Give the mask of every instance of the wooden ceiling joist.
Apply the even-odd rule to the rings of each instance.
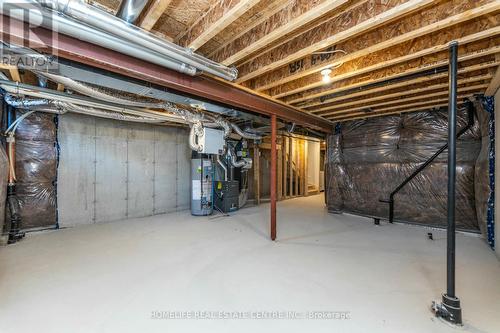
[[[384,116],[406,113],[411,112],[423,111],[435,109],[443,108],[448,106],[448,99],[443,99],[440,103],[433,101],[419,106],[411,107],[400,107],[395,110],[388,110],[377,112],[367,113],[349,116],[336,119],[331,119],[331,121],[336,122],[342,122],[350,120],[363,119]],[[459,106],[465,104],[464,99],[473,97],[473,95],[456,96],[460,99],[457,104]]]
[[[344,115],[363,111],[367,109],[372,109],[387,106],[406,104],[407,102],[426,101],[432,100],[432,98],[438,98],[447,97],[449,93],[448,90],[443,90],[437,92],[426,94],[421,94],[414,96],[401,98],[389,101],[385,101],[377,103],[363,105],[352,108],[342,108],[335,111],[318,114],[323,117],[330,118],[337,117],[341,115]],[[477,85],[462,87],[458,88],[458,93],[469,93],[467,94],[484,92],[488,84],[481,84]],[[413,94],[413,91],[410,92]]]
[[[21,79],[19,71],[17,67],[13,67],[8,69],[12,80],[16,82],[22,82]]]
[[[207,57],[211,59],[215,59],[217,54],[221,52],[224,48],[228,48],[230,44],[231,44],[241,37],[246,34],[251,30],[265,22],[272,16],[290,4],[289,0],[274,0],[266,3],[266,5],[259,11],[249,17],[245,19],[245,24],[241,24],[234,30],[232,25],[230,29],[226,29],[223,34],[222,38],[224,41],[215,49],[211,50],[207,53]],[[253,8],[254,11],[257,7],[257,6]]]
[[[320,17],[346,3],[349,0],[336,0],[332,1],[326,0],[315,1],[305,0],[298,0],[296,1],[289,1],[288,5],[260,24],[252,29],[246,34],[225,47],[212,56],[213,59],[227,65],[233,64],[247,56],[271,44],[294,30],[319,18]]]
[[[366,111],[362,112],[354,112],[347,115],[336,116],[332,117],[326,117],[333,121],[337,121],[344,118],[349,117],[358,116],[369,113],[384,113],[390,111],[399,110],[403,108],[426,107],[426,106],[431,108],[437,104],[446,103],[449,99],[447,96],[446,97],[427,100],[421,100],[417,102],[405,104],[401,104],[393,106],[377,108],[367,112]],[[470,93],[468,94],[458,94],[456,99],[460,100],[474,96]]]
[[[166,11],[172,0],[154,0],[147,8],[142,16],[142,20],[139,25],[142,28],[146,30],[151,30],[164,12]]]
[[[449,74],[445,73],[430,75],[417,78],[410,80],[399,82],[365,90],[366,94],[373,93],[377,93],[387,91],[398,88],[406,87],[408,86],[426,83],[430,81],[434,81],[440,79],[447,78]],[[500,62],[496,61],[489,61],[491,62],[482,63],[462,68],[458,70],[459,75],[463,75],[469,73],[483,70],[495,67],[500,64]],[[308,103],[301,104],[297,107],[304,108],[323,105],[327,103],[331,103],[332,99],[328,99],[323,101],[319,99],[316,100],[307,102]],[[338,89],[334,92],[340,92],[347,91],[353,88],[362,87],[361,85],[351,86],[346,86]],[[346,99],[358,94],[354,92],[351,93],[349,92],[335,98]]]
[[[345,73],[333,76],[328,84],[330,85],[336,82],[363,75],[396,65],[401,64],[400,66],[403,67],[404,63],[426,56],[430,56],[428,60],[422,58],[421,63],[428,63],[435,58],[437,53],[442,52],[448,48],[448,44],[441,45],[425,50],[386,61],[378,63],[374,65],[349,71]],[[322,86],[326,87],[325,83],[321,82],[321,84],[316,84],[316,83],[290,91],[291,92],[277,95],[270,95],[274,98],[282,98],[293,94],[297,94],[303,91],[314,89]],[[500,27],[499,27],[478,34],[482,35],[489,32],[496,34],[500,34]],[[466,43],[465,40],[462,40],[462,45]]]
[[[360,104],[376,102],[384,100],[417,94],[420,94],[417,96],[422,96],[431,91],[447,89],[450,85],[446,82],[409,90],[405,89],[393,92],[382,91],[382,94],[374,96],[370,91],[362,91],[358,93],[344,97],[335,98],[328,102],[329,105],[316,109],[307,110],[308,112],[320,115],[322,116],[331,114],[328,111],[335,111],[358,105]],[[484,75],[474,76],[458,80],[458,85],[475,83],[477,85],[477,81],[486,81],[491,80],[492,76],[491,74],[486,74]],[[367,95],[367,97],[362,97]],[[355,100],[351,99],[355,98]]]
[[[357,63],[363,63],[363,57],[368,56],[368,59],[373,59],[373,54],[377,52],[386,52],[396,47],[404,48],[408,48],[408,44],[414,42],[416,38],[436,32],[453,25],[469,20],[469,14],[475,14],[470,12],[460,16],[451,17],[422,28],[405,33],[395,38],[383,41],[365,48],[337,58],[337,59],[314,67],[308,70],[300,71],[299,73],[286,76],[287,70],[281,70],[265,75],[267,78],[257,78],[255,88],[258,92],[278,87],[269,91],[269,95],[279,98],[318,87],[324,85],[318,72],[324,69],[335,67],[351,61],[357,60]],[[470,25],[461,29],[454,29],[457,34],[462,34],[469,29],[473,30],[471,34],[458,38],[449,32],[442,35],[448,37],[443,44],[435,45],[434,39],[423,39],[416,45],[429,45],[429,47],[409,54],[403,50],[396,49],[392,52],[404,55],[353,71],[333,76],[331,81],[335,81],[362,74],[397,64],[406,62],[424,56],[433,54],[447,49],[450,39],[456,40],[462,45],[493,37],[500,34],[500,26],[490,23],[493,27],[489,29],[485,29],[485,24]],[[272,75],[285,76],[281,79],[259,87],[259,82],[270,79]]]
[[[329,86],[326,86],[311,93],[307,94],[298,94],[286,99],[285,102],[292,104],[296,104],[308,100],[321,98],[324,96],[345,90],[383,82],[387,80],[395,79],[444,66],[448,64],[448,59],[413,68],[405,69],[403,71],[395,72],[391,71],[390,74],[383,75],[375,79],[370,79],[356,82],[349,84],[350,83],[339,84],[333,87]],[[459,57],[459,62],[462,62],[479,58],[494,54],[500,52],[500,46],[496,46],[482,51],[464,55]]]
[[[330,46],[388,23],[430,5],[437,0],[410,0],[400,4],[403,0],[391,2],[392,8],[385,10],[386,6],[374,6],[370,3],[363,4],[335,18],[315,27],[283,44],[255,58],[250,62],[239,67],[240,76],[237,80],[237,84],[243,82],[263,74],[268,71],[281,67],[310,55],[314,52],[324,50]]]
[[[215,5],[211,7],[209,11],[190,27],[187,32],[180,37],[177,41],[179,45],[191,48],[195,51],[227,27],[261,0],[218,0]]]

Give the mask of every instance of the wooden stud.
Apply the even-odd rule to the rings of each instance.
[[[186,33],[181,36],[177,41],[179,45],[186,46],[195,50],[199,48],[232,23],[261,0],[219,0],[205,14],[188,29]]]
[[[303,173],[303,196],[308,196],[309,192],[308,181],[308,141],[304,139],[303,144],[303,169],[302,167]]]
[[[292,179],[293,174],[292,169],[292,138],[289,137],[288,140],[288,148],[287,146],[288,151],[287,152],[288,156],[287,161],[288,159],[288,193],[287,195],[289,198],[293,196],[293,183]]]
[[[255,144],[254,146],[253,153],[253,158],[254,180],[254,184],[253,188],[254,192],[254,201],[255,205],[259,205],[260,203],[260,153],[259,146]]]
[[[277,200],[282,200],[282,190],[283,186],[282,179],[282,166],[283,162],[282,157],[282,151],[283,149],[276,151],[277,157]],[[282,144],[280,145],[283,145],[283,136],[282,139]],[[271,149],[271,153],[273,153],[272,151]]]
[[[292,140],[289,136],[288,141],[287,152],[288,158],[287,156],[288,163],[287,168],[288,166],[288,173],[287,171],[288,181],[288,190],[287,197],[291,198],[293,194],[293,190],[292,173],[292,166],[291,168],[292,160],[292,148],[293,142],[292,144]]]
[[[294,145],[293,143],[294,149],[294,163],[295,167],[294,180],[295,184],[293,191],[294,196],[299,196],[299,179],[300,169],[299,165],[300,159],[300,143],[298,139],[294,139]]]
[[[139,25],[142,28],[146,30],[151,30],[164,12],[166,11],[172,0],[154,0],[151,5],[148,6],[145,13],[144,12],[143,18]]]
[[[287,190],[288,190],[287,186],[287,182],[288,178],[287,179],[288,163],[287,157],[288,147],[288,139],[286,136],[282,136],[283,144],[282,142],[283,148],[281,152],[282,152],[282,162],[282,188],[283,198],[287,199],[288,195]]]
[[[337,20],[330,20],[298,36],[286,43],[275,48],[261,55],[245,65],[239,68],[240,72],[240,76],[235,82],[240,83],[261,75],[266,72],[285,65],[294,61],[310,55],[314,52],[322,50],[330,46],[358,35],[385,24],[391,21],[423,8],[437,1],[435,0],[410,0],[380,13],[376,11],[387,7],[381,6],[376,6],[372,7],[370,2],[365,6],[356,7],[352,12],[347,12],[343,15],[339,16]],[[350,28],[339,31],[344,26],[338,23],[345,21],[348,16],[352,23]],[[357,17],[365,18],[367,15],[366,11],[371,9],[370,13],[371,17],[361,22],[355,22]]]

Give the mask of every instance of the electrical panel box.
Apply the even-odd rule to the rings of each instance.
[[[205,127],[203,136],[199,137],[199,142],[202,146],[203,150],[201,153],[206,154],[223,154],[225,142],[224,137],[224,131]]]

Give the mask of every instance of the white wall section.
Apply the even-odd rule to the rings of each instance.
[[[181,128],[123,122],[73,114],[67,114],[59,117],[59,127],[58,136],[60,147],[60,159],[58,171],[58,199],[59,223],[61,227],[147,216],[189,209],[190,151],[188,144],[188,130]]]

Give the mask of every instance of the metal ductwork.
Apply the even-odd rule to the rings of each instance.
[[[116,16],[129,23],[134,24],[139,17],[144,8],[148,2],[148,0],[122,0],[117,12]]]
[[[203,71],[230,81],[237,78],[237,70],[217,63],[195,53],[190,49],[184,48],[162,39],[147,31],[137,27],[107,12],[88,4],[82,0],[0,0],[0,6],[3,14],[24,22],[27,17],[31,20],[30,24],[37,25],[97,45],[180,72],[190,75],[196,75]],[[29,16],[25,14],[29,9]]]
[[[212,127],[222,127],[225,131],[232,127],[238,133],[246,135],[245,131],[241,130],[238,126],[220,118],[201,112],[196,112],[180,108],[169,102],[155,103],[135,102],[101,92],[67,78],[64,82],[72,85],[75,90],[96,99],[83,98],[79,96],[58,92],[45,88],[32,86],[7,80],[0,80],[0,87],[10,94],[5,95],[7,103],[15,107],[26,109],[51,109],[56,110],[65,109],[69,111],[97,116],[122,120],[160,123],[165,121],[188,124],[195,124],[195,134],[200,133],[200,125],[202,133],[203,126]],[[133,106],[139,106],[161,108],[166,111],[157,111]],[[22,95],[36,97],[34,99],[12,96],[13,95]],[[193,146],[197,152],[198,146],[193,138]]]
[[[179,114],[179,109],[174,107],[172,103],[166,102],[148,102],[134,101],[111,95],[103,92],[93,87],[62,76],[49,73],[43,73],[39,72],[38,75],[48,78],[57,83],[63,84],[66,87],[85,95],[101,100],[112,103],[135,107],[154,108],[164,109],[164,110]],[[181,115],[189,123],[206,120],[211,123],[205,123],[206,126],[213,127],[222,127],[227,138],[230,134],[233,129],[237,134],[246,139],[260,140],[262,136],[245,131],[235,124],[229,122],[218,116],[215,117],[207,115],[203,118],[198,116],[194,117],[195,113],[185,110]]]

